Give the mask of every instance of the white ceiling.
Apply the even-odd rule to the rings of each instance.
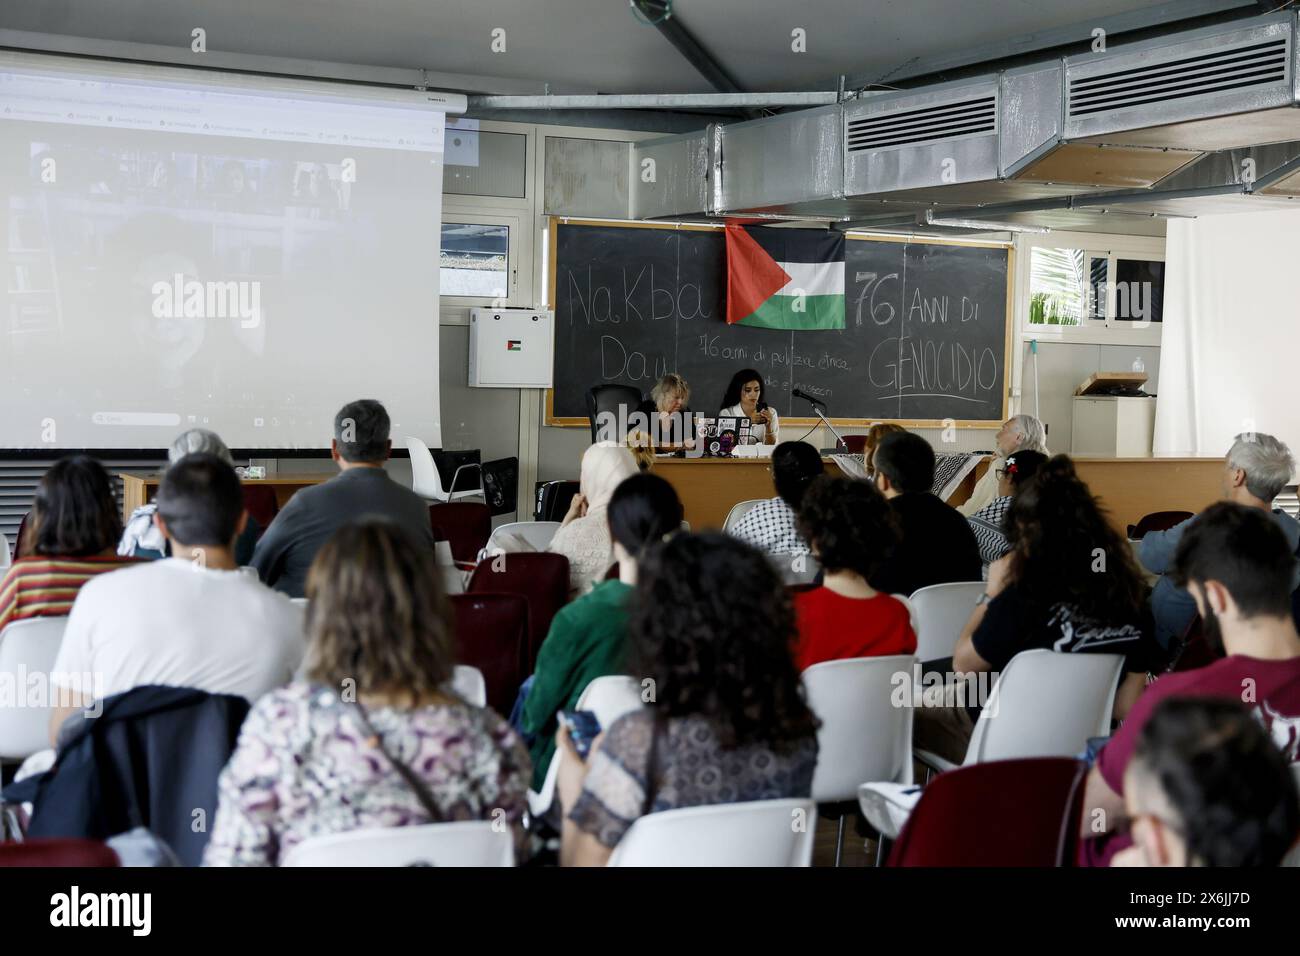
[[[0,29],[189,48],[192,28],[205,28],[209,51],[275,56],[377,67],[417,68],[551,84],[551,92],[708,92],[711,88],[655,28],[639,21],[623,0],[143,0],[0,0]],[[1089,21],[1103,28],[1117,16],[1148,8],[1179,6],[1149,0],[677,0],[674,15],[746,90],[759,91],[830,89],[839,74],[885,77],[904,65]],[[791,30],[807,30],[807,53],[791,52]],[[491,53],[492,30],[506,30],[506,52]]]

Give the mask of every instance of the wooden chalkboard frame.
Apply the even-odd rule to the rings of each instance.
[[[1015,248],[1010,242],[951,242],[929,237],[911,237],[903,239],[874,235],[857,235],[847,232],[847,240],[910,244],[927,244],[960,247],[1003,249],[1007,250],[1006,312],[1003,366],[1005,375],[1001,415],[998,419],[891,419],[829,418],[830,423],[838,427],[861,428],[879,422],[895,423],[908,428],[942,428],[950,426],[972,429],[998,429],[1009,415],[1012,366],[1011,362],[1014,326]],[[548,274],[546,278],[549,304],[553,307],[557,301],[558,247],[558,225],[598,226],[606,228],[665,229],[671,226],[677,230],[714,232],[724,229],[722,225],[691,223],[648,222],[560,217],[550,216],[548,224]],[[556,417],[554,413],[554,387],[546,391],[545,425],[560,427],[591,427],[587,417]],[[811,427],[822,423],[819,418],[782,416],[782,424]]]

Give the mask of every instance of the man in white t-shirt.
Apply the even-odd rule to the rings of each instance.
[[[74,604],[51,677],[58,696],[49,731],[55,744],[64,719],[97,700],[150,684],[195,688],[211,693],[243,696],[251,701],[289,681],[304,655],[303,614],[288,598],[261,584],[256,576],[239,571],[234,559],[234,542],[247,524],[240,482],[231,466],[212,454],[190,454],[171,466],[160,483],[155,520],[171,545],[171,557],[104,574],[82,587]]]

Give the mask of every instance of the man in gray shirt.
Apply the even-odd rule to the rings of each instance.
[[[1291,480],[1294,464],[1292,454],[1284,443],[1271,435],[1257,433],[1238,435],[1226,457],[1223,486],[1225,500],[1253,507],[1270,513],[1283,532],[1293,555],[1300,544],[1300,523],[1279,509],[1273,509],[1272,502]],[[1174,584],[1171,575],[1176,551],[1183,534],[1200,516],[1195,516],[1165,531],[1151,532],[1143,537],[1139,549],[1139,560],[1147,570],[1160,576],[1152,592],[1151,603],[1158,641],[1165,649],[1181,638],[1197,615],[1196,603],[1188,592]],[[1300,584],[1300,564],[1293,570],[1292,589]]]
[[[416,541],[432,550],[434,543],[428,503],[413,492],[390,479],[382,466],[391,455],[390,418],[380,402],[366,399],[349,403],[336,414],[331,453],[341,472],[329,481],[298,491],[281,510],[257,544],[251,563],[264,583],[292,597],[303,597],[307,572],[319,549],[338,528],[365,515],[382,515],[407,531]]]

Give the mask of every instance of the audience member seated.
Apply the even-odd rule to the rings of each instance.
[[[889,502],[899,522],[900,538],[891,556],[878,570],[870,583],[876,590],[906,596],[923,587],[957,581],[977,581],[981,579],[981,566],[978,546],[970,526],[957,511],[932,493],[936,458],[929,443],[919,435],[907,432],[885,434],[873,455],[872,463],[875,484]]]
[[[799,528],[823,569],[822,585],[794,596],[798,635],[795,653],[796,665],[800,671],[823,661],[858,657],[914,654],[918,645],[907,607],[889,594],[878,593],[868,582],[899,539],[894,513],[882,495],[866,482],[828,476],[816,480],[805,495],[799,514]]]
[[[963,516],[970,517],[989,505],[1000,493],[997,471],[1005,467],[1007,456],[1023,451],[1034,451],[1046,457],[1050,455],[1045,443],[1046,432],[1042,422],[1033,416],[1021,414],[1006,420],[995,437],[997,454],[986,472],[976,484],[970,497],[957,508]]]
[[[251,563],[263,582],[292,597],[303,597],[307,573],[318,551],[339,527],[365,514],[388,518],[409,534],[419,546],[435,550],[428,502],[388,477],[383,465],[391,455],[390,418],[382,404],[368,399],[349,403],[336,414],[330,452],[341,472],[327,482],[297,491],[279,512],[257,544]]]
[[[220,778],[218,808],[205,865],[276,865],[292,847],[312,837],[366,828],[499,819],[514,830],[518,858],[523,856],[522,819],[530,770],[527,754],[514,732],[492,710],[469,706],[448,689],[454,666],[451,614],[432,552],[389,521],[375,518],[342,527],[320,550],[307,581],[309,649],[302,678],[258,701],[244,724],[236,751]]]
[[[1300,544],[1300,523],[1280,509],[1273,508],[1273,501],[1290,481],[1294,467],[1293,457],[1286,445],[1271,435],[1255,433],[1238,435],[1227,455],[1223,477],[1224,500],[1255,508],[1271,516],[1283,532],[1293,555]],[[1151,605],[1156,627],[1156,638],[1163,647],[1174,649],[1196,616],[1196,605],[1189,593],[1175,585],[1169,574],[1181,538],[1199,518],[1193,517],[1165,531],[1152,531],[1143,536],[1139,549],[1139,559],[1147,570],[1160,576],[1152,592]],[[1292,591],[1300,584],[1300,566],[1292,581]]]
[[[563,729],[556,735],[561,765],[556,789],[564,812],[561,858],[564,865],[604,865],[618,842],[640,815],[677,808],[743,801],[809,797],[817,756],[816,719],[803,699],[800,677],[789,650],[795,635],[793,613],[780,578],[764,556],[728,535],[677,533],[666,543],[649,550],[640,567],[630,623],[632,674],[645,676],[652,705],[619,718],[598,737],[585,764]]]
[[[1191,593],[1211,647],[1227,656],[1201,669],[1164,674],[1146,689],[1114,736],[1105,745],[1087,779],[1082,831],[1081,859],[1103,865],[1127,840],[1096,838],[1095,823],[1112,832],[1123,817],[1126,794],[1126,775],[1140,736],[1159,704],[1169,697],[1213,697],[1244,702],[1267,731],[1293,769],[1300,760],[1300,639],[1289,610],[1294,558],[1290,540],[1263,509],[1223,501],[1207,508],[1182,536],[1174,560],[1174,582]]]
[[[1008,552],[1010,548],[1006,533],[1005,520],[1014,496],[1036,472],[1047,459],[1039,452],[1028,450],[1009,455],[1002,466],[995,472],[998,480],[997,497],[987,505],[968,518],[978,544],[983,568],[983,576],[987,580],[988,566]]]
[[[905,433],[906,429],[902,426],[895,423],[876,423],[870,426],[866,434],[863,449],[864,465],[867,471],[867,478],[874,481],[874,473],[872,464],[875,450],[886,435],[897,433]]]
[[[639,470],[643,472],[649,471],[653,467],[656,457],[655,447],[649,434],[642,431],[633,431],[628,434],[625,443],[631,452]]]
[[[155,519],[170,546],[172,557],[138,564],[90,581],[83,587],[72,610],[50,681],[64,690],[51,721],[51,739],[55,742],[64,719],[96,700],[147,685],[164,685],[245,697],[251,702],[288,681],[303,657],[302,613],[289,600],[238,569],[233,556],[234,542],[246,526],[241,485],[231,466],[212,454],[187,455],[168,469],[159,487]]]
[[[580,474],[580,488],[547,550],[567,556],[570,568],[570,596],[585,594],[595,583],[603,579],[613,560],[609,526],[605,512],[613,492],[623,480],[639,472],[635,459],[627,447],[611,443],[601,443],[589,447],[583,455]]]
[[[769,554],[806,554],[809,550],[808,543],[797,528],[797,515],[805,492],[815,479],[823,474],[823,464],[819,451],[810,444],[798,440],[780,443],[773,451],[771,469],[776,496],[752,507],[730,531],[733,536]]]
[[[1133,846],[1116,854],[1111,866],[1212,867],[1274,867],[1279,865],[1300,834],[1300,802],[1294,775],[1269,733],[1240,702],[1207,698],[1165,698],[1154,710],[1139,734],[1136,748],[1124,776],[1125,807]]]
[[[957,642],[951,668],[956,674],[1000,673],[1018,652],[1040,648],[1065,653],[1097,653],[1125,655],[1127,676],[1115,702],[1115,716],[1121,719],[1144,686],[1154,651],[1142,580],[1127,542],[1112,527],[1068,457],[1062,455],[1046,461],[1013,502],[1007,521],[1011,552],[991,565],[986,589]],[[976,714],[967,706],[924,707],[916,716],[917,745],[959,763],[966,751]]]
[[[637,580],[638,564],[647,545],[659,543],[664,536],[680,529],[684,509],[671,485],[660,477],[642,474],[625,479],[614,491],[606,511],[619,578],[600,582],[587,594],[570,603],[557,614],[540,649],[533,678],[523,707],[522,730],[532,740],[533,790],[541,789],[554,753],[557,711],[573,709],[586,686],[597,677],[627,673],[627,621],[632,592]]]
[[[117,549],[118,555],[147,559],[157,559],[166,556],[166,540],[154,521],[157,505],[155,501],[135,508],[128,520]],[[174,463],[189,454],[198,453],[212,454],[233,466],[233,458],[226,445],[215,432],[197,427],[182,433],[169,447],[169,463]],[[249,514],[245,529],[236,542],[235,559],[240,566],[249,564],[262,529],[253,516]]]
[[[11,622],[36,617],[68,615],[79,590],[89,579],[135,562],[116,555],[116,546],[122,532],[121,517],[108,475],[96,460],[83,455],[61,459],[45,473],[38,485],[24,542],[25,554],[17,556],[0,582],[0,631]]]

